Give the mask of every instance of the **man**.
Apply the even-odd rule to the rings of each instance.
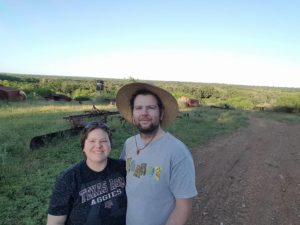
[[[192,205],[192,198],[198,194],[195,185],[195,172],[193,160],[189,151],[183,143],[169,133],[164,131],[161,127],[167,125],[176,118],[178,111],[178,104],[174,97],[168,92],[155,86],[144,83],[132,83],[122,87],[117,94],[116,102],[119,111],[126,120],[136,126],[140,133],[127,139],[120,157],[126,160],[127,178],[126,191],[128,199],[128,205],[126,219],[126,225],[182,225],[186,223],[191,213]]]

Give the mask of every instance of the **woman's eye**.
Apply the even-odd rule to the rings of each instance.
[[[97,143],[95,142],[102,143],[106,143],[109,141],[107,140],[89,140],[90,143]]]

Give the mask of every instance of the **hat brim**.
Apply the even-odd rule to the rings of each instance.
[[[116,98],[116,104],[118,109],[120,113],[124,118],[124,119],[130,123],[133,123],[132,112],[130,104],[130,101],[132,97],[138,90],[145,89],[155,94],[160,98],[164,108],[163,117],[161,123],[162,126],[165,126],[169,124],[174,120],[175,120],[178,113],[178,105],[176,100],[170,93],[163,89],[156,86],[145,83],[140,83],[136,82],[138,83],[131,83],[124,86],[118,91]]]

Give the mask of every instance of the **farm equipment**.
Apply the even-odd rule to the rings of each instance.
[[[120,112],[116,111],[98,110],[95,106],[94,104],[92,110],[88,111],[87,111],[83,114],[76,115],[72,115],[65,117],[62,118],[71,122],[71,128],[69,129],[59,131],[42,135],[33,137],[30,142],[30,149],[34,150],[45,146],[52,141],[56,139],[73,136],[78,135],[87,123],[83,120],[89,118],[97,118],[97,121],[101,120],[99,121],[107,122],[107,117],[110,116],[120,114],[118,113]]]

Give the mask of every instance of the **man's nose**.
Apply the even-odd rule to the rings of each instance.
[[[141,111],[143,115],[144,114],[148,114],[148,110],[147,107],[143,107]]]

